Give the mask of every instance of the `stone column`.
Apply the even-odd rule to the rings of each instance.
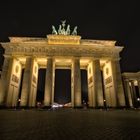
[[[45,90],[44,105],[46,107],[50,107],[52,102],[52,87],[53,83],[52,85],[53,79],[53,62],[52,58],[48,58],[47,61],[46,77],[45,84]]]
[[[129,83],[129,80],[124,80],[124,86],[126,98],[126,105],[129,107],[133,107],[132,97]]]
[[[53,76],[52,83],[52,105],[54,102],[54,93],[55,81],[55,63],[53,59],[53,68],[52,72],[53,70],[52,78]]]
[[[131,91],[133,99],[133,103],[134,107],[137,107],[138,104],[137,103],[136,91],[134,83],[134,81],[131,81]]]
[[[93,61],[92,61],[88,64],[87,69],[88,83],[88,107],[96,107],[96,98],[94,88],[95,90],[94,85],[94,84],[93,81],[94,83],[93,77],[94,79],[93,72],[94,74],[93,69],[94,65],[93,67]]]
[[[32,78],[31,80],[32,70],[32,65],[33,59],[31,57],[27,57],[26,60],[25,68],[23,76],[22,88],[21,93],[21,99],[20,106],[23,107],[27,107],[29,102],[29,97],[31,90],[31,82]]]
[[[2,92],[2,88],[3,86],[1,80],[1,70],[0,72],[0,107],[1,105],[1,101],[3,97],[1,96],[3,95]]]
[[[96,106],[95,101],[95,97],[92,96],[94,96],[93,89],[93,84],[89,84],[88,82],[88,107],[95,107]]]
[[[16,59],[18,58],[13,58],[11,66],[10,70],[11,68],[11,70],[9,78],[8,87],[7,85],[7,90],[6,105],[8,107],[14,107],[16,106],[18,101],[19,89],[21,74],[21,67],[20,62]]]
[[[32,68],[31,73],[31,84],[29,96],[29,102],[28,103],[29,107],[35,107],[36,105],[36,99],[37,91],[38,77],[38,65],[36,59],[37,58],[33,58],[32,62],[31,66],[32,64],[31,70]]]
[[[74,66],[72,62],[71,67],[71,106],[74,107]]]
[[[95,59],[94,61],[93,59],[93,83],[94,93],[95,97],[92,98],[95,98],[96,106],[96,107],[100,108],[98,107],[103,107],[104,106],[103,97],[103,90],[102,83],[101,74],[100,67],[100,63],[99,59]]]
[[[1,82],[0,97],[0,106],[5,106],[7,96],[8,86],[9,88],[9,83],[11,75],[12,69],[13,58],[12,58],[5,56],[4,62],[1,75]]]
[[[73,61],[73,84],[74,98],[74,107],[81,107],[82,103],[81,105],[81,77],[80,66],[80,62],[79,58],[74,58]]]
[[[138,79],[138,84],[139,94],[139,98],[140,96],[140,79]]]
[[[117,101],[117,107],[125,107],[126,106],[124,92],[122,82],[122,80],[120,68],[119,60],[111,60],[112,73],[114,86],[114,90],[116,95]]]

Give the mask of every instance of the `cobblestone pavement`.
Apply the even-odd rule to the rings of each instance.
[[[81,109],[64,109],[60,110],[51,111],[45,110],[0,110],[0,140],[134,140],[140,140],[140,111],[130,110],[108,110],[110,111],[102,110],[97,110],[87,109],[89,110]]]

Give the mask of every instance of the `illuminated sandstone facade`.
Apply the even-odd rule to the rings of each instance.
[[[120,68],[119,59],[120,61],[119,53],[122,51],[123,47],[115,46],[115,41],[91,40],[81,39],[81,37],[76,35],[48,35],[47,38],[9,37],[10,41],[11,42],[1,43],[5,51],[4,58],[5,56],[2,72],[1,79],[0,100],[0,105],[4,105],[8,107],[12,107],[17,106],[18,101],[20,100],[20,107],[35,107],[36,105],[37,88],[38,78],[38,70],[41,68],[46,68],[46,78],[45,85],[44,102],[44,106],[50,106],[53,104],[54,100],[55,74],[55,69],[71,69],[71,101],[72,107],[82,107],[81,94],[81,76],[80,69],[84,69],[87,70],[88,84],[88,101],[89,107],[93,107],[95,108],[107,106],[108,107],[125,107],[125,98],[122,84]],[[21,83],[21,79],[22,69],[24,69],[21,93],[21,98],[19,99],[19,91]]]

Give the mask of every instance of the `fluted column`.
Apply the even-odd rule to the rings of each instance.
[[[52,89],[53,83],[52,85],[53,79],[53,59],[52,58],[48,58],[47,63],[46,75],[45,88],[45,93],[44,102],[44,106],[48,107],[51,106],[52,98]]]
[[[95,90],[94,85],[93,80],[94,82],[93,77],[93,72],[94,74],[93,69],[93,61],[92,61],[88,64],[87,68],[88,82],[88,107],[95,107],[96,105],[96,98],[94,88]]]
[[[95,93],[93,94],[97,97],[92,97],[96,99],[95,102],[96,100],[96,107],[103,107],[104,106],[103,101],[103,92],[102,83],[101,74],[100,67],[100,63],[99,59],[95,59],[94,61],[93,59],[93,83],[94,91]]]
[[[9,83],[11,75],[13,60],[13,58],[7,57],[5,57],[3,66],[1,76],[1,82],[0,97],[0,106],[4,106],[6,102],[8,88],[6,87],[9,87]]]
[[[53,59],[53,68],[52,72],[53,70],[52,78],[53,76],[52,81],[52,103],[51,104],[55,103],[54,102],[54,93],[55,81],[55,63]]]
[[[115,94],[117,99],[116,98],[117,103],[117,107],[124,107],[126,105],[125,100],[124,92],[122,82],[122,80],[120,68],[119,60],[111,60],[112,73],[113,79],[113,81],[114,85],[113,83],[115,93],[113,94]]]
[[[95,107],[95,98],[93,97],[95,97],[93,89],[93,84],[93,80],[92,81],[89,79],[88,80],[88,107]],[[91,81],[92,82],[91,84],[90,81]],[[93,76],[92,78],[93,79]]]
[[[74,58],[73,61],[73,84],[74,98],[74,107],[81,107],[81,77],[80,66],[80,62],[79,58]]]
[[[71,69],[71,104],[73,108],[74,106],[74,71],[73,64],[72,62]]]
[[[32,68],[32,64],[33,60],[32,57],[27,57],[26,60],[25,68],[23,76],[22,88],[21,93],[21,100],[20,105],[21,107],[25,107],[28,106],[29,98],[31,90],[31,82]]]
[[[132,96],[129,83],[129,80],[124,80],[125,93],[126,97],[126,105],[129,107],[133,107]]]

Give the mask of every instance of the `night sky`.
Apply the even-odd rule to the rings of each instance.
[[[11,1],[4,0],[0,2],[0,42],[8,41],[8,36],[25,36],[42,37],[46,37],[47,34],[51,33],[51,25],[59,26],[61,20],[66,19],[69,24],[73,27],[77,25],[78,27],[78,34],[82,36],[82,38],[97,39],[101,39],[116,40],[118,45],[124,46],[124,50],[121,54],[122,59],[121,60],[121,64],[122,72],[127,71],[133,71],[135,72],[140,70],[139,59],[140,61],[140,54],[139,56],[140,48],[139,42],[140,38],[140,10],[138,0],[131,0],[131,2],[126,0],[117,0],[116,2],[111,0],[106,1],[100,0],[77,0],[73,1],[59,0],[34,1],[28,0],[27,2],[17,1]],[[0,57],[0,63],[2,63],[2,59]],[[2,53],[2,48],[0,50]]]
[[[8,36],[21,36],[42,37],[46,37],[46,35],[51,33],[51,26],[54,25],[58,27],[60,20],[66,19],[68,24],[70,24],[73,29],[74,26],[78,26],[78,34],[82,36],[82,38],[92,39],[115,40],[117,41],[116,45],[124,46],[124,50],[121,54],[121,68],[122,72],[135,72],[140,71],[140,47],[139,43],[140,37],[140,8],[138,2],[140,0],[117,0],[116,2],[112,0],[105,1],[101,0],[76,0],[72,1],[64,0],[50,0],[43,1],[39,0],[33,1],[29,0],[24,2],[20,1],[9,0],[9,1],[4,0],[0,2],[0,42],[8,41]],[[0,46],[0,69],[2,66],[3,58],[2,56],[3,50]]]

